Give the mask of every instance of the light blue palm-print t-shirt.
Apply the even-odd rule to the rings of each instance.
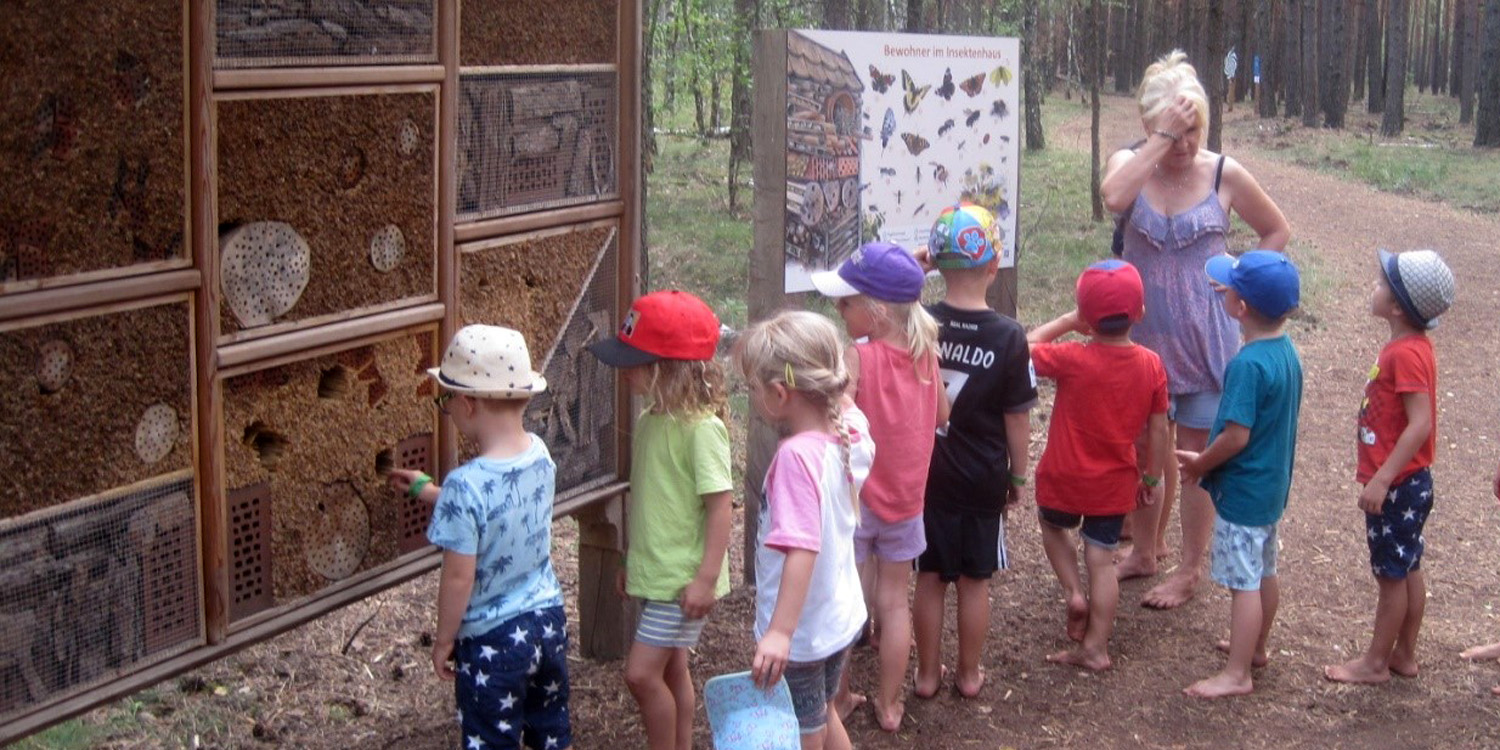
[[[530,447],[524,453],[505,459],[475,458],[445,476],[427,532],[431,544],[476,558],[476,579],[458,635],[463,638],[479,636],[526,612],[563,605],[561,589],[550,560],[550,539],[556,468],[543,441],[532,433]]]

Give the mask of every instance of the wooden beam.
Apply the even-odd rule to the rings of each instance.
[[[441,303],[434,303],[417,307],[406,308],[379,315],[345,321],[336,324],[275,337],[226,346],[217,351],[218,368],[227,376],[264,368],[267,362],[283,363],[318,356],[320,352],[341,351],[355,346],[395,337],[391,333],[404,333],[411,329],[442,320],[445,310]]]
[[[214,97],[217,101],[232,101],[311,97],[425,93],[435,93],[439,88],[439,84],[427,83],[392,83],[384,84],[343,85],[315,88],[289,89],[229,89],[215,92]]]
[[[37,304],[20,314],[8,318],[0,314],[0,332],[16,330],[85,317],[131,310],[173,302],[185,302],[189,300],[188,291],[169,291],[162,296],[136,298],[132,296],[116,301],[98,302],[86,307],[59,304],[45,295],[34,300]],[[7,298],[0,298],[0,309],[6,309],[11,300]]]
[[[459,69],[463,76],[487,75],[571,75],[593,73],[608,73],[615,72],[621,67],[614,64],[604,63],[602,64],[548,64],[526,65],[484,66],[464,66]],[[622,19],[629,10],[622,4],[620,8]]]
[[[237,344],[268,338],[279,338],[311,330],[331,328],[340,324],[355,320],[384,315],[410,308],[419,308],[440,302],[440,297],[434,292],[404,299],[391,301],[369,306],[339,311],[297,320],[243,329],[218,337],[220,346],[227,347]]]
[[[436,19],[439,61],[445,72],[439,98],[438,203],[438,294],[446,305],[440,326],[437,357],[440,362],[447,344],[459,328],[459,294],[461,289],[458,276],[456,220],[458,170],[457,149],[459,107],[460,13],[459,0],[439,0]],[[456,465],[459,437],[450,415],[439,413],[436,465],[440,479]]]
[[[459,224],[455,230],[455,241],[461,243],[494,237],[623,216],[629,209],[625,200],[611,200],[604,202],[497,218],[480,220]],[[624,170],[624,163],[622,159],[622,177]],[[624,142],[622,137],[622,152]]]
[[[348,86],[363,86],[380,84],[441,83],[445,81],[446,69],[440,64],[400,65],[376,67],[343,66],[335,67],[264,68],[250,69],[220,69],[212,72],[214,90],[222,92],[237,90],[312,88]]]
[[[83,285],[93,285],[88,288],[94,293],[109,296],[109,292],[117,287],[127,288],[133,284],[158,282],[160,276],[172,276],[169,272],[182,269],[191,269],[192,263],[189,259],[182,258],[171,260],[159,261],[69,275],[4,282],[0,282],[0,303],[6,303],[6,298],[34,293],[31,304],[49,304],[43,299],[56,295],[68,300],[68,295],[76,292],[71,287]],[[158,293],[176,289],[159,289],[148,293]],[[70,302],[70,304],[93,304],[87,301],[80,303]],[[141,279],[154,279],[143,283]],[[49,294],[42,295],[43,290]]]

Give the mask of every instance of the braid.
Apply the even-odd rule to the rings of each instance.
[[[839,443],[843,471],[848,487],[851,505],[855,511],[856,525],[858,522],[859,500],[851,462],[851,439],[848,426],[844,419],[843,410],[838,401],[829,398],[827,403],[828,415],[831,424],[835,427]]]

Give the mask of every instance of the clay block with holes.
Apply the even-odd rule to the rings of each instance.
[[[431,516],[432,506],[425,501],[401,496],[399,551],[404,554],[427,546],[426,530]],[[431,432],[409,437],[397,444],[393,453],[393,460],[396,468],[415,470],[431,474],[434,470],[434,438]]]
[[[272,517],[272,496],[269,482],[230,491],[229,497],[230,543],[231,572],[229,613],[231,621],[239,620],[274,605],[272,568],[273,560],[271,543]]]
[[[144,641],[145,653],[151,654],[187,643],[198,636],[198,585],[195,528],[189,515],[166,527],[158,529],[154,539],[141,551],[145,593],[144,610],[145,624]]]

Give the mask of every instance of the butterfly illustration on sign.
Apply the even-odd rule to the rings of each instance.
[[[881,136],[882,150],[887,146],[890,138],[894,134],[896,127],[896,119],[892,108],[887,108],[884,115],[880,134]]]
[[[932,88],[931,84],[918,87],[907,71],[902,69],[902,82],[905,93],[904,103],[905,111],[909,114],[915,112],[921,102]]]
[[[959,85],[960,89],[968,96],[972,98],[980,94],[983,88],[986,75],[982,72],[965,79]]]
[[[909,151],[914,156],[919,155],[931,145],[927,139],[912,133],[903,132],[901,136]]]
[[[1004,119],[1008,114],[1008,107],[1004,99],[997,99],[993,102],[990,114],[999,119]]]
[[[1012,79],[1012,74],[1010,70],[1007,66],[1002,65],[995,68],[990,74],[989,78],[992,85],[999,86],[1009,84]]]
[[[894,74],[887,74],[883,73],[872,64],[868,66],[871,79],[871,87],[878,93],[884,93],[888,91],[890,87],[894,82],[895,78]]]
[[[942,83],[937,89],[936,94],[946,100],[951,100],[955,90],[951,68],[945,70]]]

